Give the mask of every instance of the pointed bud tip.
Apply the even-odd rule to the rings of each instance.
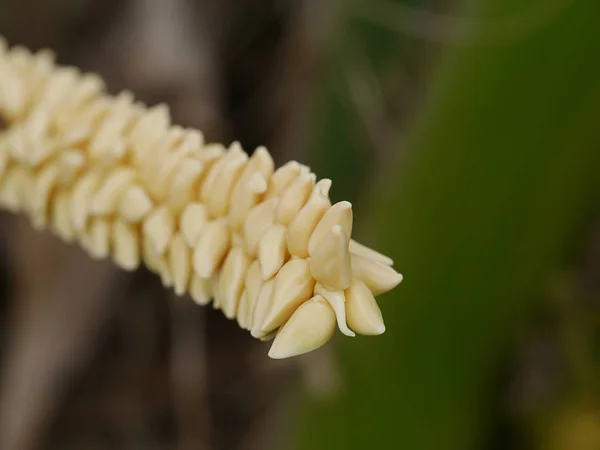
[[[373,335],[380,335],[384,334],[386,330],[386,327],[383,321],[375,327],[373,331],[374,332]]]
[[[324,178],[326,179],[321,179],[316,185],[316,187],[318,187],[320,191],[323,196],[327,197],[331,188],[332,184],[332,180],[330,179]]]
[[[241,144],[239,141],[235,140],[236,141],[232,141],[229,147],[229,150],[232,151],[232,150],[236,152],[243,152],[243,149]]]
[[[274,359],[281,359],[299,355],[310,352],[319,348],[326,344],[334,334],[336,326],[336,319],[335,312],[327,301],[318,294],[311,299],[304,303],[296,310],[292,316],[279,330],[269,352],[269,356]]]
[[[267,355],[272,359],[285,359],[293,357],[302,355],[316,350],[326,343],[326,341],[320,345],[313,348],[301,346],[285,345],[275,339]]]
[[[395,287],[400,284],[403,280],[403,275],[400,273],[396,272],[396,278],[395,283],[396,283],[394,287]]]
[[[273,347],[272,345],[267,355],[272,359],[285,359],[296,355],[290,354],[283,351],[283,349]]]
[[[247,186],[252,192],[259,193],[264,193],[267,189],[268,185],[264,177],[258,172],[254,172],[250,177],[247,182]]]

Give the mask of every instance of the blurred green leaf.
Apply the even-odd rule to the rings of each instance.
[[[312,139],[312,165],[321,177],[334,178],[333,200],[345,199],[355,203],[361,199],[361,187],[368,179],[368,175],[380,164],[373,156],[387,136],[382,136],[374,142],[370,122],[388,119],[386,108],[390,106],[387,102],[393,102],[399,90],[408,88],[398,75],[405,69],[405,60],[414,59],[413,54],[424,46],[421,42],[417,45],[407,36],[400,36],[364,19],[360,14],[364,0],[337,1],[335,10],[339,16],[335,23],[335,32],[328,48],[323,51],[323,69],[320,83],[316,91],[313,112],[314,131]],[[422,6],[427,0],[389,0],[390,5],[407,4]],[[371,105],[360,104],[365,95],[370,97]],[[385,85],[393,78],[397,78],[392,87]],[[380,123],[382,130],[386,130],[388,123]],[[394,98],[388,98],[390,89]]]
[[[409,157],[391,171],[373,195],[373,214],[368,220],[376,247],[392,255],[406,282],[379,300],[389,329],[383,337],[339,340],[346,388],[339,401],[329,405],[307,404],[299,430],[299,449],[356,449],[459,450],[483,448],[488,417],[486,413],[496,371],[518,328],[525,322],[554,267],[576,235],[578,226],[594,199],[591,187],[598,174],[598,106],[600,102],[600,67],[597,56],[600,45],[600,3],[596,0],[574,0],[547,24],[515,39],[478,46],[484,27],[472,30],[467,44],[446,48],[430,90],[427,103],[409,141]],[[466,2],[463,15],[486,14],[544,6],[544,0]]]

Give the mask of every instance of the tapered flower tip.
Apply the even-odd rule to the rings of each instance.
[[[271,347],[268,356],[274,359],[283,359],[299,355],[310,352],[324,345],[333,336],[336,326],[336,317],[334,311],[326,300],[318,294],[301,305],[281,329],[278,333]]]
[[[354,276],[363,281],[369,288],[374,295],[379,295],[389,291],[401,283],[403,276],[391,267],[382,263],[355,255],[351,255],[351,265]]]
[[[327,210],[315,228],[309,240],[309,254],[313,254],[319,245],[334,226],[339,225],[344,233],[348,242],[352,233],[352,225],[353,220],[352,207],[351,202],[343,201],[335,204]]]
[[[262,331],[262,325],[264,322],[265,317],[269,310],[271,303],[274,281],[276,280],[272,279],[263,284],[259,293],[254,307],[251,332],[251,335],[256,338],[261,338],[268,334]]]
[[[365,283],[360,280],[355,278],[352,282],[349,288],[345,291],[346,309],[346,317],[349,327],[356,332],[362,335],[382,335],[385,331],[385,326],[380,309],[373,295]]]
[[[261,266],[263,279],[268,280],[280,270],[289,254],[286,243],[287,228],[279,224],[273,225],[263,233],[259,241],[258,256]]]
[[[363,245],[352,239],[350,239],[349,245],[349,249],[351,254],[375,261],[385,265],[392,266],[394,263],[392,259],[387,256],[380,253],[370,248]]]

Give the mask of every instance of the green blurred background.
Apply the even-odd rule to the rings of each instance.
[[[5,393],[0,395],[0,418],[16,411],[2,450],[43,448],[196,449],[378,449],[445,450],[487,449],[598,450],[600,446],[600,144],[598,130],[600,95],[600,3],[596,0],[482,0],[210,1],[167,0],[18,2],[3,0],[0,7],[0,34],[33,47],[52,46],[64,61],[101,72],[115,91],[127,87],[150,101],[168,101],[177,120],[199,126],[214,140],[240,139],[248,150],[267,143],[280,163],[293,158],[309,163],[318,176],[334,179],[333,200],[348,199],[354,203],[357,238],[391,256],[406,281],[379,299],[388,331],[378,338],[339,338],[322,350],[287,363],[266,361],[266,350],[210,311],[200,312],[166,295],[149,294],[153,281],[143,274],[111,282],[133,299],[125,309],[111,293],[102,322],[63,340],[64,356],[53,364],[73,368],[57,375],[40,363],[42,375],[30,382],[48,385],[44,404],[18,409],[26,394],[17,357],[21,347],[5,349],[4,378]],[[26,250],[9,243],[6,253],[7,289],[4,319],[8,330],[28,327],[37,331],[48,317],[15,321],[15,312],[23,301],[10,282],[40,275],[10,258]],[[5,219],[7,241],[18,242],[22,228]],[[91,342],[84,352],[68,343],[74,339]],[[68,277],[54,280],[54,290],[68,283]],[[24,396],[5,394],[15,389],[24,389]],[[98,399],[114,398],[103,407]],[[145,377],[155,381],[143,388]]]

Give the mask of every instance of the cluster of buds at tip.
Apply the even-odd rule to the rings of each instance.
[[[312,351],[327,342],[338,328],[346,336],[383,334],[385,327],[375,296],[394,288],[402,280],[389,258],[351,239],[353,219],[351,204],[344,201],[332,205],[329,198],[330,179],[317,180],[308,167],[292,161],[275,170],[273,161],[266,148],[258,148],[249,157],[236,142],[226,148],[219,144],[206,144],[200,131],[172,125],[166,105],[149,108],[135,100],[127,90],[113,97],[106,94],[103,81],[97,75],[81,73],[77,68],[56,66],[52,52],[31,53],[23,47],[10,48],[0,39],[0,116],[7,126],[0,132],[0,206],[15,213],[26,214],[37,229],[48,228],[65,241],[78,243],[92,258],[110,258],[124,270],[134,270],[142,264],[161,277],[162,283],[180,295],[188,294],[201,306],[211,303],[258,339],[274,339],[269,354],[272,358],[285,358]]]

